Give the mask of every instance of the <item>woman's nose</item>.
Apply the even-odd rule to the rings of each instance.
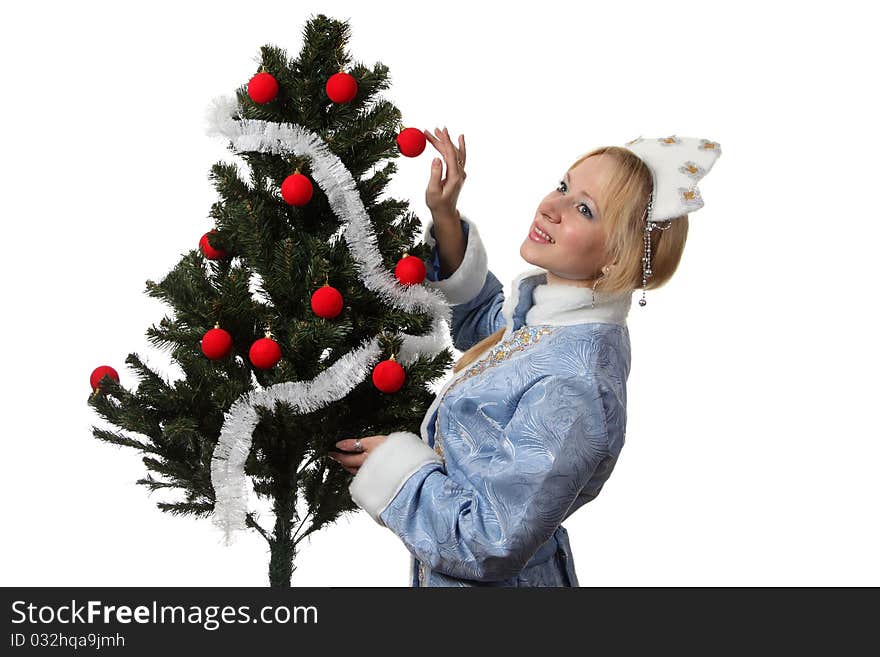
[[[559,209],[550,204],[542,209],[541,213],[544,219],[549,223],[558,223],[559,219]]]

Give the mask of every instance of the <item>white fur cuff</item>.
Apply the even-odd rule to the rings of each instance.
[[[464,257],[460,265],[450,277],[437,281],[425,280],[425,286],[438,289],[442,292],[450,305],[455,305],[467,303],[476,297],[483,287],[488,271],[488,261],[487,254],[477,229],[473,222],[462,215],[460,220],[468,224],[467,244]],[[434,224],[433,218],[428,224],[424,233],[423,242],[433,247],[436,239],[430,234]]]
[[[417,435],[411,432],[402,431],[389,434],[386,440],[370,452],[349,486],[349,491],[353,501],[368,513],[378,523],[384,527],[379,515],[394,498],[409,477],[424,465],[433,461],[442,462],[441,457]]]

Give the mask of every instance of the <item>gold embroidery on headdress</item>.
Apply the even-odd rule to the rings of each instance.
[[[697,209],[703,206],[703,202],[700,196],[698,188],[694,187],[690,189],[679,188],[679,192],[682,202],[685,206]]]
[[[705,174],[705,170],[694,162],[692,161],[686,161],[680,168],[679,166],[679,171],[689,175],[696,179],[700,178]]]

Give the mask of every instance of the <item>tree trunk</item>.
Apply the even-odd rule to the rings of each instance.
[[[295,553],[295,547],[293,537],[294,526],[292,521],[293,511],[293,504],[277,498],[274,505],[274,511],[276,519],[274,530],[274,535],[270,541],[271,554],[269,568],[269,575],[270,587],[289,588],[291,584],[292,575],[295,568],[293,564]]]

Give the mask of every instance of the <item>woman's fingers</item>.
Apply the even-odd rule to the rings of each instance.
[[[448,176],[457,182],[463,181],[464,175],[464,161],[459,151],[453,144],[447,129],[444,127],[442,134],[443,136],[443,143],[448,154],[447,158]]]
[[[364,452],[360,453],[354,453],[350,454],[334,453],[328,455],[346,468],[357,468],[361,467],[368,456],[368,452]]]
[[[341,462],[339,458],[332,457],[335,461],[339,462],[342,467],[347,471],[352,474],[356,475],[358,470],[360,466],[348,466]]]
[[[446,160],[448,170],[457,171],[457,167],[450,167],[451,163],[458,164],[459,159],[464,165],[465,159],[465,154],[463,150],[457,150],[453,143],[447,129],[445,126],[442,131],[438,128],[435,128],[436,137],[432,135],[429,131],[423,131],[426,137],[435,148],[443,155]],[[459,142],[463,147],[463,135],[459,137]]]
[[[446,162],[448,171],[449,165],[448,152],[442,139],[440,139],[432,135],[429,131],[425,130],[424,133],[428,140],[432,145],[443,157]]]
[[[457,158],[455,151],[455,149],[450,140],[445,132],[440,130],[435,127],[435,131],[439,138],[440,147],[446,159],[447,167],[447,172],[456,170],[451,165]]]
[[[432,162],[427,191],[430,194],[438,194],[442,192],[441,178],[442,172],[442,165],[441,161],[437,160]]]
[[[361,438],[360,443],[361,451],[355,451],[355,445],[356,439],[344,439],[335,443],[335,447],[345,451],[341,452],[331,452],[326,455],[331,458],[339,462],[349,473],[356,474],[357,470],[361,467],[368,456],[371,450],[383,442],[388,437],[385,435],[375,435]]]
[[[444,126],[443,130],[443,134],[445,138],[445,142],[447,143],[450,150],[457,165],[461,166],[459,163],[461,159],[459,151],[455,147],[452,141],[447,128]]]
[[[452,142],[451,137],[446,126],[443,130],[446,140],[446,142],[453,153],[457,164],[462,168],[464,167],[466,160],[466,154],[464,148],[463,135],[459,135],[459,147],[457,150]]]
[[[460,150],[455,147],[449,134],[448,129],[444,127],[442,131],[438,128],[434,129],[434,136],[427,130],[422,130],[425,137],[443,157],[446,164],[446,178],[442,180],[442,167],[439,163],[431,165],[431,174],[426,192],[426,202],[431,210],[439,209],[454,210],[457,202],[457,198],[466,176],[464,169],[466,154],[463,135],[459,135]]]
[[[439,132],[437,128],[434,129],[435,134],[431,134],[431,132],[426,130],[425,133],[426,137],[435,148],[442,154],[444,146],[442,137]]]
[[[355,443],[360,440],[360,446],[362,451],[368,451],[384,440],[384,435],[374,435],[372,436],[367,436],[359,439],[349,438],[340,440],[335,443],[335,447],[341,450],[358,454],[363,452],[356,450]]]
[[[336,461],[351,474],[356,474],[357,470],[362,466],[368,455],[368,451],[361,452],[345,453],[332,452],[327,454],[327,457]],[[353,439],[341,441],[339,443],[354,442]],[[338,448],[341,445],[337,443]]]

